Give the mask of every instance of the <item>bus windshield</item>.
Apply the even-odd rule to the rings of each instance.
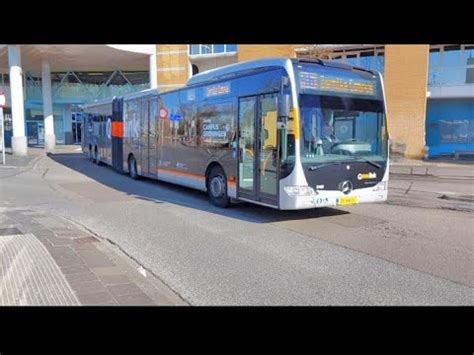
[[[301,130],[301,163],[328,163],[340,161],[365,160],[384,162],[387,158],[387,143],[388,135],[386,129],[383,100],[377,99],[369,99],[346,96],[336,96],[312,94],[300,94]]]

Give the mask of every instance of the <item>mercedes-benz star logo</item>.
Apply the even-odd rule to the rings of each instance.
[[[340,183],[339,186],[340,191],[347,195],[348,194],[353,190],[353,186],[352,182],[348,181],[344,181]]]

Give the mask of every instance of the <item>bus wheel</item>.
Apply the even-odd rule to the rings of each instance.
[[[136,161],[133,155],[129,158],[128,165],[129,173],[131,178],[137,180],[139,176],[138,176],[136,164]]]
[[[212,168],[212,169],[208,177],[208,181],[207,186],[208,193],[211,203],[219,207],[224,208],[228,207],[230,203],[230,199],[227,195],[227,182],[225,174],[223,170],[220,166],[216,166]]]
[[[98,152],[97,146],[96,148],[95,146],[94,153],[94,158],[93,160],[95,164],[100,165],[101,163],[99,159]]]

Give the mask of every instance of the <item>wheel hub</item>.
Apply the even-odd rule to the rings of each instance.
[[[210,185],[211,194],[215,197],[219,197],[225,194],[225,182],[223,177],[221,176],[216,176],[211,180]]]

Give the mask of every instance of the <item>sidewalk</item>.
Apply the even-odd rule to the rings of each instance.
[[[408,159],[400,156],[390,157],[390,174],[423,176],[431,176],[444,179],[474,179],[474,160],[452,161],[445,161],[435,160],[429,161]]]
[[[180,305],[187,304],[164,284],[107,241],[102,241],[83,228],[67,220],[28,209],[0,208],[0,292],[0,305]]]
[[[46,155],[44,149],[38,148],[28,148],[28,156],[20,156],[12,155],[11,148],[6,148],[5,153],[5,165],[1,164],[1,159],[0,162],[0,168],[26,168],[33,165],[37,160]]]
[[[11,148],[6,148],[5,161],[5,165],[1,164],[0,160],[0,179],[5,178],[11,177],[28,170],[33,167],[39,160],[47,155],[47,154],[43,147],[39,146],[33,147],[28,147],[28,156],[20,156],[12,155]],[[80,152],[81,150],[81,145],[57,145],[53,154]]]

